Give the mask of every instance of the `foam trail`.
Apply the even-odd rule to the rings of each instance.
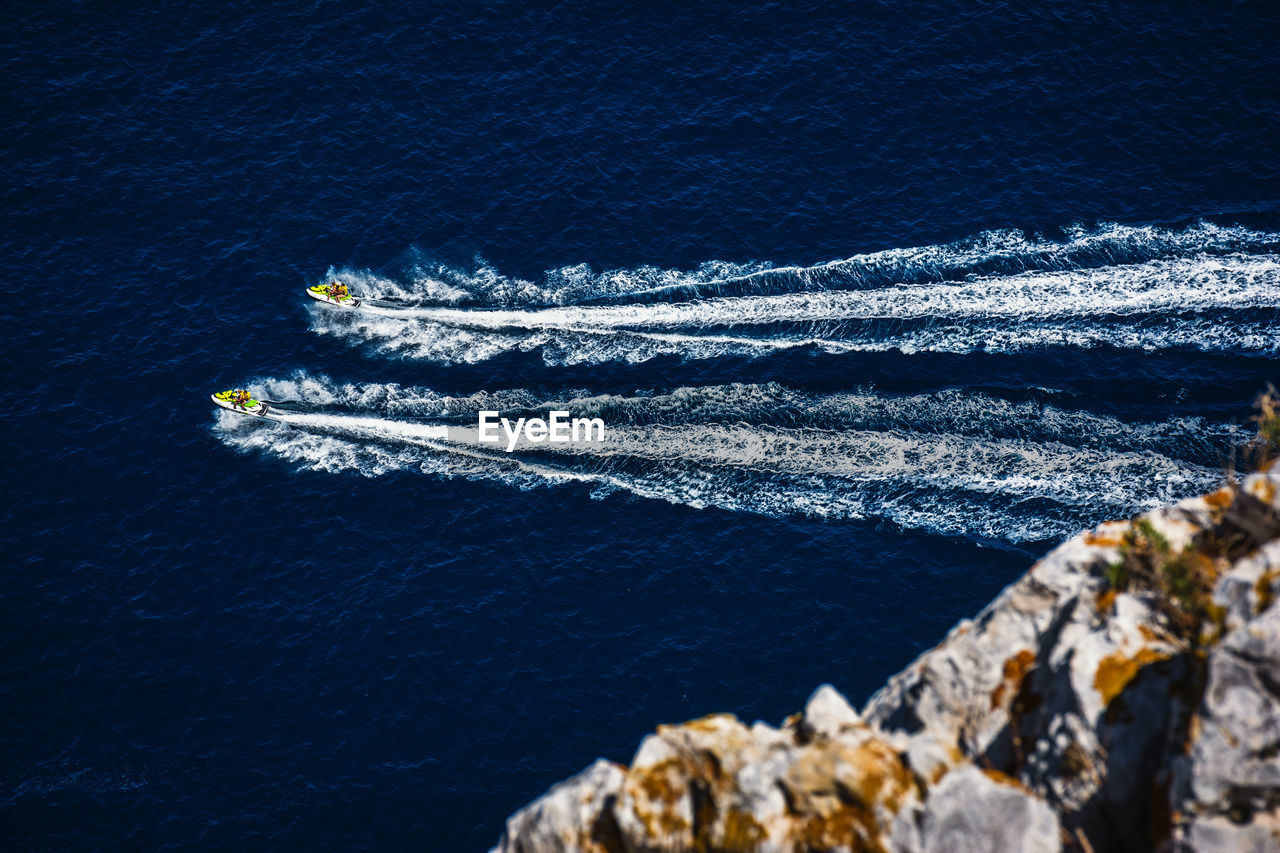
[[[1162,258],[1273,251],[1280,247],[1280,235],[1202,222],[1181,229],[1103,223],[1093,227],[1075,226],[1064,229],[1061,240],[1011,229],[988,231],[950,243],[883,250],[810,266],[776,266],[761,262],[708,261],[691,270],[664,269],[652,266],[596,272],[585,263],[548,270],[537,282],[504,275],[479,259],[469,271],[426,259],[411,264],[403,282],[364,271],[330,268],[327,278],[343,280],[357,292],[372,298],[389,298],[416,304],[527,307],[593,302],[669,302],[708,297],[873,288],[898,283],[941,282],[975,276],[1005,276],[1033,270],[1050,271],[1141,263]]]
[[[310,408],[375,414],[395,420],[423,419],[446,424],[473,424],[481,410],[498,410],[510,417],[546,416],[552,409],[567,410],[579,417],[600,417],[611,425],[643,426],[720,423],[839,430],[901,431],[966,435],[989,439],[1010,439],[1139,452],[1146,450],[1215,467],[1224,448],[1247,441],[1252,433],[1239,425],[1211,423],[1196,417],[1177,418],[1161,423],[1136,423],[1033,401],[1015,402],[979,392],[951,389],[927,394],[886,395],[864,390],[819,394],[803,393],[777,383],[716,385],[678,388],[664,393],[650,392],[634,396],[594,395],[586,391],[567,391],[549,400],[521,388],[459,396],[441,394],[429,388],[375,383],[361,384],[337,383],[327,377],[299,371],[289,378],[269,380],[254,387],[267,397],[286,397]]]
[[[394,471],[418,470],[432,475],[494,481],[524,488],[579,481],[600,494],[618,490],[693,507],[841,519],[879,519],[947,535],[1018,542],[1055,538],[1107,517],[1119,517],[1213,487],[1222,476],[1202,449],[1196,461],[1171,455],[1201,423],[1129,424],[1110,418],[956,392],[895,398],[870,394],[806,395],[777,386],[720,386],[632,398],[585,396],[562,401],[537,400],[526,391],[458,398],[401,386],[345,386],[301,373],[290,381],[308,406],[321,399],[353,413],[314,411],[284,415],[289,427],[265,424],[222,412],[217,433],[232,447],[270,453],[302,467],[375,476]],[[562,406],[577,416],[607,416],[608,438],[604,443],[520,444],[513,454],[479,440],[473,412],[500,401],[512,404],[511,418]],[[1228,425],[1210,426],[1219,453],[1243,434]],[[954,411],[938,415],[938,405],[951,405]]]
[[[1139,265],[1019,275],[940,284],[890,286],[872,290],[795,293],[668,303],[564,307],[533,310],[474,310],[436,307],[375,310],[357,313],[317,312],[313,328],[323,333],[363,338],[392,353],[445,361],[480,361],[510,351],[540,351],[548,363],[590,363],[614,360],[641,361],[665,354],[700,359],[732,354],[758,354],[809,345],[830,352],[871,351],[1016,352],[1048,346],[1184,349],[1280,354],[1280,337],[1273,332],[1280,315],[1280,255],[1236,256],[1150,261]]]

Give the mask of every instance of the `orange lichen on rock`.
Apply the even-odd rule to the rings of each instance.
[[[1212,493],[1205,495],[1203,499],[1212,511],[1218,512],[1225,511],[1234,502],[1234,490],[1224,487]]]
[[[1168,653],[1149,647],[1142,647],[1135,655],[1127,656],[1121,652],[1117,652],[1102,659],[1095,674],[1094,686],[1101,696],[1104,706],[1109,706],[1144,666],[1170,658]]]
[[[847,849],[861,853],[882,853],[886,849],[875,829],[874,813],[863,807],[853,804],[843,804],[826,814],[810,816],[802,825],[798,840],[803,850],[820,850]]]
[[[1265,572],[1259,577],[1254,586],[1254,591],[1257,599],[1256,612],[1260,614],[1271,606],[1274,601],[1274,594],[1272,590],[1272,584],[1280,575],[1280,571],[1272,569]]]
[[[994,768],[982,768],[983,774],[996,783],[1024,791],[1030,790],[1018,779],[1004,772]]]
[[[915,783],[900,755],[881,739],[872,738],[856,746],[833,744],[807,749],[788,770],[782,782],[789,809],[795,816],[792,833],[803,849],[830,849],[843,847],[854,850],[876,851],[884,849],[884,840],[890,832],[891,816],[901,809],[906,799],[915,793]]]
[[[1084,544],[1091,546],[1102,547],[1117,547],[1122,544],[1122,540],[1118,536],[1106,535],[1101,535],[1095,532],[1087,532],[1084,536]]]
[[[857,772],[850,778],[841,778],[841,788],[867,805],[879,804],[896,813],[907,795],[914,790],[913,778],[899,754],[888,745],[877,739],[869,741],[857,750]]]
[[[1137,627],[1142,637],[1150,642],[1175,643],[1175,639],[1171,637],[1166,633],[1158,630],[1146,624],[1139,623]]]
[[[752,792],[742,790],[734,771],[758,752],[762,744],[752,741],[752,733],[731,714],[717,714],[675,725],[660,725],[655,735],[644,742],[622,785],[622,791],[612,810],[623,837],[649,839],[656,845],[655,849],[737,851],[756,850],[774,832],[753,809]],[[775,744],[781,746],[786,737],[779,734]]]
[[[1276,494],[1276,487],[1273,481],[1268,478],[1263,479],[1259,479],[1253,489],[1253,495],[1265,504],[1270,505],[1275,504]]]
[[[675,756],[650,766],[634,770],[629,775],[627,785],[643,796],[635,796],[635,814],[642,822],[650,836],[656,838],[670,837],[689,831],[690,824],[679,811],[679,805],[688,795],[689,769],[681,757]]]
[[[718,713],[712,714],[676,725],[662,724],[657,727],[658,734],[680,730],[711,733],[720,733],[726,725],[732,725],[737,723],[737,719],[731,714]]]
[[[991,709],[994,710],[1005,705],[1006,698],[1010,699],[1017,695],[1028,672],[1035,664],[1035,654],[1029,649],[1024,649],[1004,662],[1002,681],[991,694]]]
[[[1112,588],[1107,588],[1100,591],[1097,595],[1095,600],[1098,611],[1103,614],[1110,613],[1116,601],[1117,591]]]
[[[706,837],[694,840],[702,844],[702,849],[730,852],[755,850],[766,837],[765,830],[757,820],[749,813],[732,808],[725,815],[722,837],[716,838]]]

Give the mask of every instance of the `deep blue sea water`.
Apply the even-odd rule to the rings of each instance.
[[[859,702],[1072,530],[1212,487],[1247,434],[1253,396],[1280,373],[1280,9],[1273,3],[590,4],[455,3],[396,10],[320,2],[221,5],[9,4],[0,55],[7,372],[0,626],[0,844],[6,849],[487,849],[509,813],[601,755],[624,762],[652,726],[723,710],[776,723],[825,681]],[[464,434],[481,407],[528,415],[559,406],[602,416],[615,432],[609,447],[476,453]],[[288,402],[290,425],[215,413],[208,394],[236,384]],[[383,313],[346,314],[307,304],[303,288],[332,277],[396,307]]]

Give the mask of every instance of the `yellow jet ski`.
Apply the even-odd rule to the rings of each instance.
[[[320,284],[308,288],[306,292],[308,296],[322,303],[345,308],[358,308],[362,300],[348,292],[335,298],[330,291],[330,285]]]
[[[266,403],[252,398],[248,393],[238,389],[234,389],[210,395],[213,402],[222,408],[242,414],[259,417],[268,417],[270,411]]]

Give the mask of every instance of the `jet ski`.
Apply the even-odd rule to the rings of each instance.
[[[236,390],[230,390],[210,395],[213,402],[220,407],[237,413],[264,418],[269,416],[270,410],[266,403],[252,398],[242,403],[235,402]]]
[[[306,292],[308,296],[320,302],[339,307],[350,308],[358,308],[363,300],[349,293],[336,299],[330,295],[328,285],[320,284],[308,288]]]

